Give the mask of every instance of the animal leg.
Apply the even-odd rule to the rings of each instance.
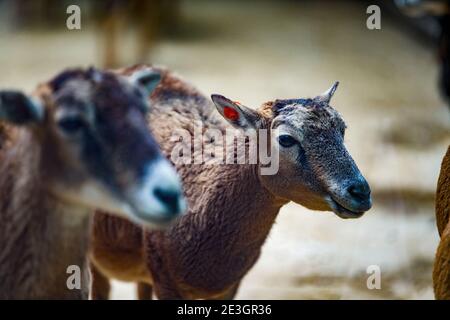
[[[147,1],[143,2],[139,1],[136,9],[136,13],[134,17],[138,19],[137,34],[137,61],[141,63],[149,62],[149,54],[152,48],[155,44],[157,40],[161,23],[161,11],[162,1]]]
[[[107,300],[109,299],[110,289],[110,282],[108,278],[102,274],[100,270],[91,262],[90,264],[91,278],[91,296],[92,300]]]
[[[436,220],[439,233],[441,237],[450,220],[450,194],[449,190],[450,184],[450,146],[449,146],[441,164],[441,169],[438,181],[436,193],[436,205],[435,209],[436,215]]]
[[[211,299],[212,300],[233,300],[237,293],[240,283],[238,283],[222,294],[219,295]]]
[[[437,250],[433,273],[433,282],[435,295],[436,299],[441,300],[450,300],[450,222],[442,234],[440,243]]]
[[[152,286],[146,283],[140,282],[138,283],[137,284],[137,296],[139,300],[152,300]]]
[[[165,285],[161,285],[161,283],[156,283],[156,281],[154,285],[155,293],[156,297],[160,300],[181,300],[185,298],[179,293],[177,289],[169,285],[169,286]]]
[[[119,66],[119,53],[120,49],[119,43],[120,31],[122,30],[124,23],[123,19],[124,19],[122,11],[125,9],[121,7],[121,3],[113,1],[108,8],[105,8],[108,14],[103,20],[101,25],[102,33],[101,33],[103,44],[102,52],[103,58],[103,66],[106,68],[113,68]]]

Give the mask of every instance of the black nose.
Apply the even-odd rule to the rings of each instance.
[[[347,190],[350,195],[355,198],[359,200],[364,201],[366,200],[370,197],[371,191],[368,183],[364,180],[353,183],[349,186]]]
[[[154,194],[156,198],[162,202],[167,208],[170,213],[175,215],[179,213],[180,209],[179,207],[179,203],[180,193],[176,191],[157,188],[157,189],[154,190]]]

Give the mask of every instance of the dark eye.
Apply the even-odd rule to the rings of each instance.
[[[292,147],[293,145],[297,144],[297,142],[294,138],[289,135],[281,135],[278,137],[278,141],[280,145],[286,148]]]
[[[73,134],[77,132],[83,128],[84,124],[84,123],[81,118],[75,117],[68,117],[58,121],[58,125],[61,130],[68,134]]]

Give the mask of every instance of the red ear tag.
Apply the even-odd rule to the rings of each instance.
[[[225,118],[229,119],[230,120],[235,121],[239,119],[239,113],[237,111],[230,107],[224,107],[223,111]]]

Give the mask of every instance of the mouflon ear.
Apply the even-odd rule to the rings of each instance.
[[[333,96],[339,84],[339,83],[337,80],[329,89],[322,94],[314,98],[314,100],[320,102],[328,104]]]
[[[161,75],[159,72],[149,69],[143,69],[145,70],[140,70],[135,72],[131,75],[129,77],[129,81],[134,84],[138,85],[144,89],[147,94],[147,95],[151,95],[152,93],[160,82],[161,80]]]
[[[256,129],[260,127],[262,117],[257,111],[250,108],[246,107],[223,96],[216,94],[212,94],[211,98],[220,114],[230,123],[236,128],[247,129],[252,128]]]
[[[43,120],[45,111],[43,105],[36,99],[28,96],[20,91],[4,90],[0,90],[0,120],[2,120],[14,124],[19,125],[39,122]]]

